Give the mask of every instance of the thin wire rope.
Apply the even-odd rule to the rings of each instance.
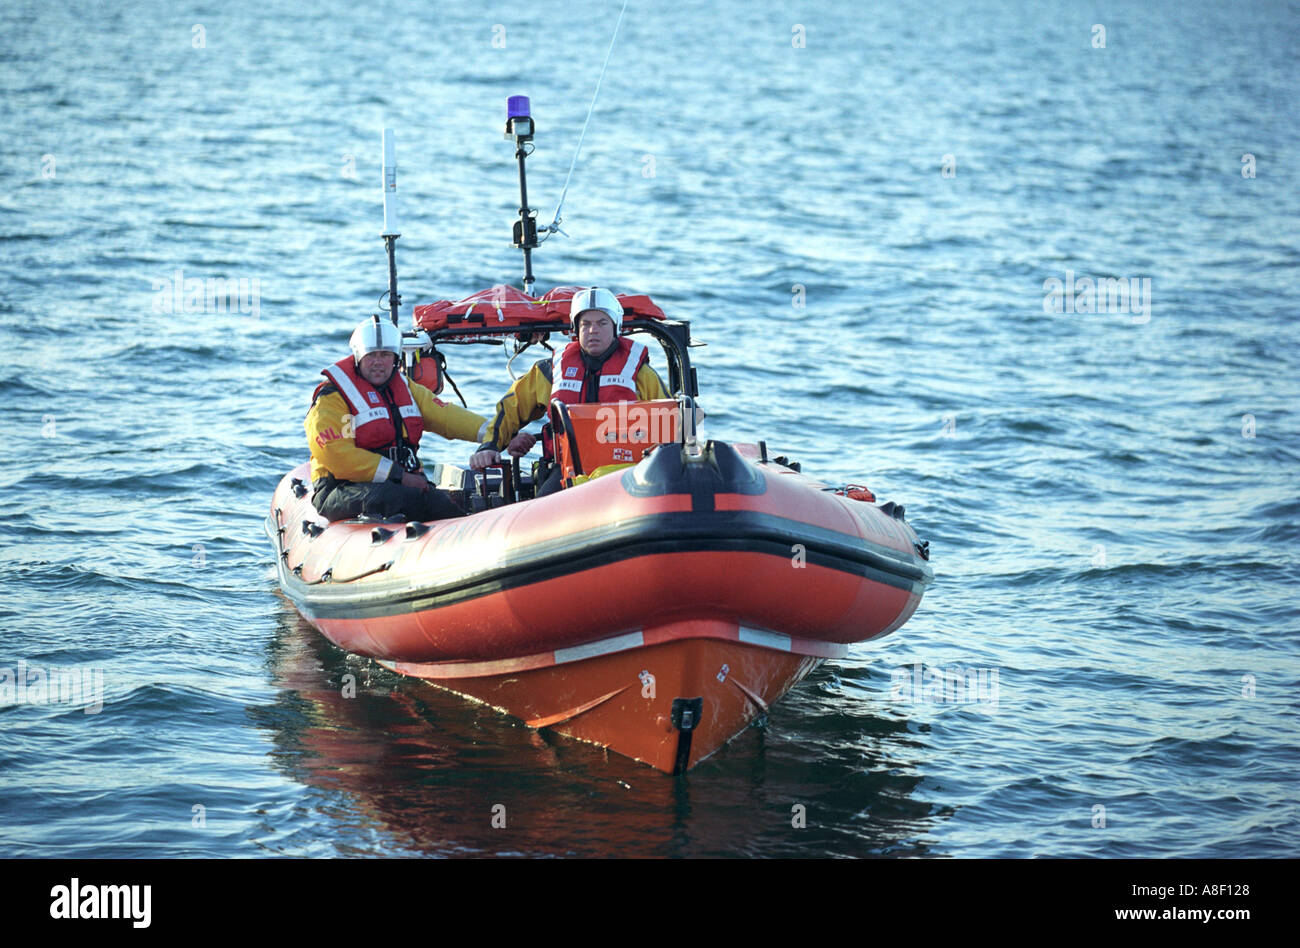
[[[561,212],[589,123],[592,116],[599,92],[615,43],[628,0],[624,0],[595,88],[589,108],[562,191],[553,220],[545,229],[548,234],[560,231],[559,225],[562,221]]]

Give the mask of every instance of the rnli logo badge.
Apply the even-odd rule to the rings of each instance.
[[[615,448],[613,451],[613,462],[632,462],[634,459],[632,451],[626,448]]]
[[[371,404],[378,405],[380,401],[378,394],[374,390],[366,393],[369,400]]]
[[[577,377],[578,373],[578,367],[574,366],[566,367],[565,374],[565,378],[573,378]]]

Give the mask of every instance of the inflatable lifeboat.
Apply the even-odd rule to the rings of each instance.
[[[276,549],[280,587],[308,622],[339,647],[569,737],[598,744],[669,773],[681,773],[713,754],[825,659],[844,656],[850,646],[894,632],[913,614],[933,576],[928,551],[895,503],[879,504],[867,488],[819,483],[786,458],[770,456],[765,445],[698,438],[688,322],[671,320],[646,296],[623,296],[625,333],[646,333],[660,343],[667,360],[669,401],[550,407],[549,428],[565,489],[535,498],[543,473],[512,465],[480,475],[451,464],[427,465],[430,482],[453,493],[470,516],[438,522],[324,521],[311,506],[307,463],[284,476],[272,499],[266,530]],[[504,343],[520,349],[568,331],[569,287],[534,298],[513,287],[497,286],[468,298],[414,307],[415,327],[404,334],[406,372],[436,392],[443,388],[447,349],[461,343]]]

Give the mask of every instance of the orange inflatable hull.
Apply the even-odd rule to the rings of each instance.
[[[610,748],[667,772],[683,772],[718,749],[825,659],[846,654],[848,645],[890,633],[912,616],[932,575],[925,548],[902,516],[813,481],[782,465],[762,460],[755,446],[709,443],[701,460],[665,445],[632,468],[543,498],[502,506],[458,520],[425,524],[325,523],[309,504],[305,465],[284,478],[273,499],[268,531],[276,546],[281,587],[309,622],[339,646],[556,732]]]

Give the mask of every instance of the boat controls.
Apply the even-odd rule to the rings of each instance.
[[[425,472],[430,485],[451,494],[454,501],[470,514],[533,498],[536,480],[522,473],[516,458],[510,465],[490,467],[481,472],[476,472],[450,464],[428,464]]]

